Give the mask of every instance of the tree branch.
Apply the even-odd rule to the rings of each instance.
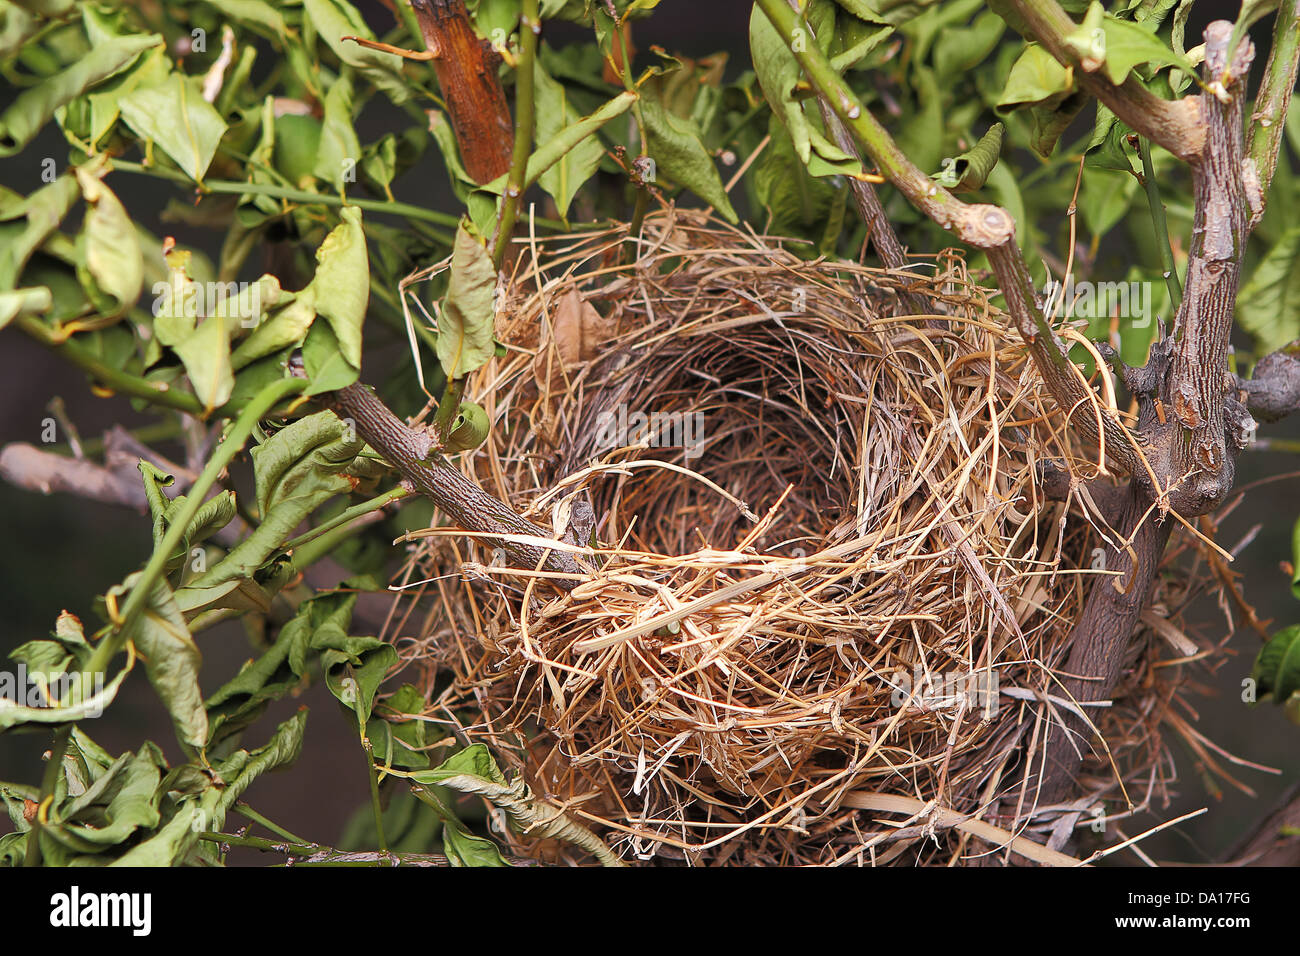
[[[1300,360],[1296,357],[1300,352],[1300,340],[1260,359],[1255,365],[1250,380],[1238,380],[1238,388],[1242,392],[1246,409],[1257,421],[1272,422],[1277,421],[1300,409]]]
[[[1163,146],[1176,156],[1189,163],[1195,163],[1205,149],[1205,140],[1194,97],[1189,96],[1175,101],[1165,100],[1146,90],[1134,75],[1130,74],[1121,85],[1115,85],[1100,71],[1102,64],[1084,60],[1077,51],[1066,44],[1065,39],[1079,27],[1055,0],[994,0],[989,5],[1011,26],[1027,38],[1039,42],[1062,64],[1072,68],[1075,79],[1081,88],[1101,101],[1132,129]]]
[[[1153,343],[1145,368],[1120,368],[1125,382],[1139,399],[1138,428],[1150,471],[1134,472],[1118,527],[1124,548],[1104,547],[1105,568],[1124,572],[1120,578],[1095,582],[1072,631],[1063,686],[1076,700],[1088,702],[1108,699],[1118,681],[1127,645],[1146,603],[1172,526],[1163,513],[1172,510],[1187,518],[1209,512],[1226,498],[1233,485],[1236,455],[1248,442],[1256,424],[1237,397],[1238,381],[1227,369],[1227,351],[1247,230],[1242,118],[1245,83],[1254,50],[1248,40],[1241,41],[1231,65],[1227,61],[1232,24],[1219,20],[1206,27],[1205,79],[1216,81],[1218,93],[1197,97],[1207,147],[1193,168],[1195,214],[1186,285],[1173,335]],[[1044,739],[1045,757],[1040,800],[1050,805],[1069,795],[1090,737],[1081,718],[1064,713],[1062,725],[1052,725]],[[1292,371],[1281,356],[1264,371],[1276,371],[1279,385]],[[1270,375],[1258,387],[1261,400],[1280,401],[1263,384],[1276,380]]]
[[[461,529],[504,537],[488,539],[503,549],[515,567],[531,570],[538,568],[563,575],[581,576],[584,572],[571,553],[511,539],[503,536],[526,536],[551,539],[551,533],[521,517],[508,506],[472,482],[432,447],[432,439],[426,431],[405,425],[366,387],[356,383],[343,389],[317,396],[317,400],[345,421],[351,420],[355,425],[357,433],[408,481],[415,490],[429,497]],[[577,585],[578,579],[549,578],[557,586],[567,590]]]
[[[511,167],[514,131],[509,108],[498,74],[499,54],[475,33],[463,0],[409,0],[430,53],[442,92],[446,100],[451,123],[466,171],[478,184],[485,184],[506,173]]]

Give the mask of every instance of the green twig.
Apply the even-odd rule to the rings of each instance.
[[[269,820],[242,801],[237,801],[233,807],[235,811],[253,822],[257,823],[279,836],[298,844],[306,844],[310,842],[297,836]]]
[[[534,98],[535,78],[534,62],[541,26],[538,0],[524,0],[519,27],[520,50],[516,72],[516,126],[511,167],[508,176],[499,211],[493,256],[494,263],[498,271],[502,268],[526,187],[525,182],[528,170],[528,161],[532,149],[536,118]]]
[[[208,831],[200,834],[198,839],[224,846],[234,846],[293,856],[293,866],[351,866],[360,867],[423,866],[449,866],[446,856],[436,854],[409,853],[390,851],[376,852],[358,852],[342,851],[331,846],[295,839],[287,842],[243,835]]]
[[[19,315],[13,323],[28,335],[50,348],[55,353],[89,373],[101,386],[115,392],[149,401],[153,404],[167,407],[197,415],[203,415],[203,404],[193,395],[162,383],[156,383],[103,363],[93,352],[71,337],[63,338],[38,319],[29,315]]]
[[[457,379],[447,379],[442,397],[439,402],[432,424],[433,429],[438,441],[445,443],[456,411],[459,407],[466,380],[462,377]]]
[[[1264,76],[1251,114],[1247,132],[1247,154],[1254,162],[1259,184],[1261,201],[1266,200],[1276,168],[1282,140],[1285,134],[1287,111],[1296,85],[1297,69],[1300,64],[1300,0],[1284,0],[1277,11],[1272,42]]]
[[[354,519],[381,509],[393,502],[410,495],[411,491],[401,486],[397,486],[382,494],[349,508],[315,528],[291,540],[283,546],[284,550],[295,551],[324,534],[348,524]]]
[[[1182,299],[1182,290],[1178,275],[1170,240],[1165,208],[1161,200],[1152,160],[1150,143],[1141,137],[1137,137],[1137,149],[1143,165],[1143,180],[1162,269],[1171,299],[1173,312],[1177,312]]]
[[[360,199],[312,192],[269,184],[208,180],[199,186],[182,173],[174,172],[163,167],[152,167],[115,158],[112,162],[113,169],[167,179],[206,193],[241,195],[263,195],[290,202],[338,207],[345,205],[354,205],[364,210],[421,220],[453,228],[459,224],[459,217],[400,202]],[[439,235],[439,240],[450,246],[454,240],[450,234]]]
[[[39,842],[39,834],[42,826],[39,814],[43,813],[47,814],[52,808],[52,799],[74,724],[65,724],[56,732],[54,744],[51,749],[49,760],[43,774],[40,794],[38,802],[38,816],[34,818],[28,835],[24,860],[24,867],[35,867],[41,863],[41,852]]]
[[[95,649],[82,676],[83,695],[94,677],[104,673],[113,657],[124,647],[137,620],[147,605],[168,561],[188,532],[190,523],[203,505],[207,494],[236,455],[240,453],[261,418],[285,398],[303,391],[309,384],[306,379],[288,378],[275,381],[264,388],[250,401],[228,432],[189,491],[184,505],[174,517],[120,610],[114,617],[112,631],[103,638]]]

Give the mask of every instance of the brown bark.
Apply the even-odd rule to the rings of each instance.
[[[357,434],[389,462],[415,490],[431,498],[455,525],[465,530],[493,535],[520,535],[551,539],[553,534],[516,514],[511,508],[476,485],[433,448],[433,441],[426,431],[405,425],[366,387],[356,383],[344,389],[318,396],[318,400],[342,419],[354,422]],[[488,537],[485,543],[503,548],[513,566],[529,570],[538,568],[561,575],[580,575],[584,572],[571,553],[511,539]],[[571,590],[579,581],[560,576],[548,579],[558,587]]]
[[[1107,700],[1116,686],[1127,645],[1147,601],[1173,522],[1165,516],[1170,510],[1189,518],[1207,513],[1225,501],[1234,481],[1236,456],[1254,431],[1254,421],[1237,397],[1239,384],[1227,370],[1227,350],[1248,227],[1243,167],[1243,100],[1253,49],[1248,38],[1241,41],[1232,64],[1226,63],[1232,24],[1218,20],[1206,28],[1205,82],[1223,84],[1221,97],[1207,92],[1196,99],[1205,147],[1192,164],[1196,212],[1184,295],[1172,335],[1154,344],[1145,368],[1121,368],[1125,382],[1139,400],[1138,432],[1147,463],[1134,469],[1116,530],[1128,547],[1105,547],[1106,569],[1123,571],[1121,578],[1095,583],[1072,632],[1070,655],[1065,664],[1064,689],[1078,701]],[[1068,797],[1091,740],[1080,717],[1068,714],[1046,734],[1041,802],[1049,805]]]
[[[436,71],[466,172],[479,184],[486,184],[509,171],[513,150],[514,130],[509,107],[498,74],[500,57],[490,44],[476,35],[463,0],[410,0]]]

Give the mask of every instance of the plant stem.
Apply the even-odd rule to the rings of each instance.
[[[390,503],[411,495],[411,491],[399,485],[382,494],[349,508],[315,528],[295,538],[283,545],[284,550],[294,551],[325,534],[349,523],[354,519],[381,509]]]
[[[38,811],[47,813],[52,806],[52,798],[62,766],[74,724],[69,723],[59,728],[55,735],[50,757],[42,777],[42,783],[38,803]],[[33,822],[28,835],[24,857],[24,867],[37,867],[41,860],[41,852],[39,842],[39,833],[42,825],[38,816]],[[50,800],[50,806],[45,806]]]
[[[432,424],[436,438],[440,442],[445,442],[456,411],[459,407],[466,380],[462,377],[457,379],[447,379],[442,397],[439,402]]]
[[[99,642],[82,675],[83,694],[93,678],[105,672],[111,660],[125,644],[137,619],[146,606],[170,556],[184,538],[190,523],[203,505],[206,495],[230,462],[243,448],[260,419],[284,398],[302,392],[308,385],[307,379],[289,378],[275,381],[264,388],[250,401],[228,432],[187,494],[187,500],[154,550],[148,562],[113,623],[115,628]]]
[[[539,11],[539,0],[524,0],[519,27],[520,50],[516,72],[516,122],[512,160],[499,211],[493,258],[497,271],[501,269],[510,243],[525,189],[528,161],[532,148],[536,119],[535,102],[535,72],[534,63],[541,26]]]
[[[1181,304],[1182,292],[1170,240],[1165,208],[1161,200],[1153,166],[1150,143],[1139,136],[1137,142],[1137,149],[1142,161],[1144,185],[1155,233],[1156,242],[1161,261],[1162,269],[1172,302],[1172,308],[1175,313]]]
[[[1276,168],[1282,140],[1285,134],[1287,111],[1296,85],[1297,69],[1300,64],[1300,0],[1283,0],[1276,14],[1272,43],[1262,83],[1258,92],[1248,127],[1246,148],[1249,156],[1254,162],[1259,184],[1261,200],[1266,200]]]
[[[290,202],[338,207],[350,204],[367,211],[390,214],[429,222],[455,228],[460,220],[456,216],[400,202],[347,198],[268,184],[234,182],[219,180],[207,180],[200,187],[182,173],[118,159],[113,159],[112,169],[166,179],[194,188],[199,191],[216,194],[251,195],[263,195]],[[437,237],[448,245],[452,245],[453,237],[443,234]]]
[[[104,388],[127,395],[148,400],[152,403],[201,416],[205,412],[202,404],[194,395],[143,378],[105,364],[88,349],[71,337],[60,339],[53,329],[30,315],[20,315],[13,321],[17,327],[65,359],[89,373]]]
[[[306,844],[310,842],[277,825],[259,813],[242,801],[237,801],[233,808],[236,812],[276,834],[297,844]]]

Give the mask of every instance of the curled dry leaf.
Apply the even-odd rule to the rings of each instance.
[[[540,345],[534,364],[534,370],[539,386],[548,389],[566,373],[597,356],[603,344],[615,335],[615,321],[603,316],[573,287],[569,287],[555,302],[549,323],[543,320]]]

